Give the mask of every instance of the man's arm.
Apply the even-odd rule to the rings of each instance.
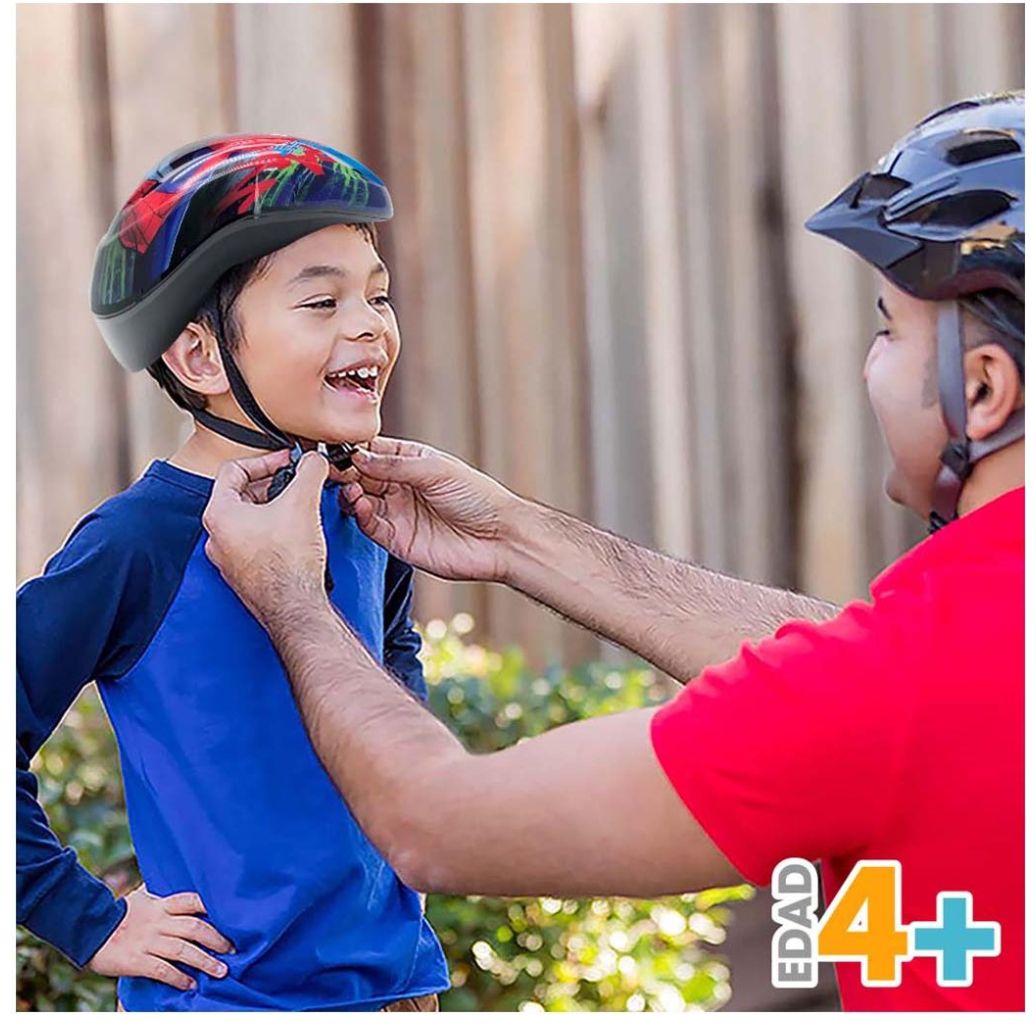
[[[591,631],[621,645],[684,684],[707,666],[730,659],[744,641],[760,641],[791,620],[825,621],[840,611],[828,602],[738,579],[662,554],[539,503],[524,500],[509,523],[507,566],[509,585]]]
[[[344,498],[364,532],[396,555],[443,578],[493,580],[512,586],[571,620],[623,646],[683,683],[707,666],[729,659],[744,640],[759,641],[792,619],[823,621],[838,613],[834,604],[736,579],[640,546],[547,506],[523,498],[454,457],[418,443],[382,438],[354,455],[355,470],[345,475]]]
[[[649,897],[738,882],[742,879],[693,819],[665,777],[652,748],[648,725],[655,710],[640,710],[571,724],[484,757],[469,754],[448,730],[381,669],[321,595],[304,591],[294,581],[283,584],[260,614],[283,661],[316,752],[367,835],[406,883],[421,891],[514,895],[619,895]]]

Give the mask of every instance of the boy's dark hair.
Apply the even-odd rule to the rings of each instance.
[[[266,255],[234,266],[222,275],[203,300],[193,321],[203,325],[214,334],[234,356],[241,345],[241,329],[236,317],[236,304],[243,290],[255,277],[260,276],[268,264],[270,256]],[[146,369],[176,405],[188,412],[207,409],[207,396],[185,387],[161,357]],[[377,249],[378,241],[376,225],[371,223],[346,224],[357,230]]]

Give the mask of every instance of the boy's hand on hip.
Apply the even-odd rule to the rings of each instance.
[[[267,504],[261,487],[267,484],[273,472],[287,461],[287,454],[283,452],[222,464],[202,521],[209,535],[205,551],[225,579],[259,620],[264,622],[271,612],[294,600],[325,599],[326,547],[320,517],[320,494],[329,472],[326,459],[315,452],[303,454],[294,477],[281,494]]]
[[[353,466],[342,474],[332,472],[332,478],[345,483],[340,491],[340,505],[354,516],[361,530],[391,553],[417,567],[444,578],[506,582],[506,550],[509,522],[523,501],[498,482],[455,457],[423,444],[381,437],[353,453]]]
[[[206,912],[200,898],[196,893],[180,893],[165,897],[153,896],[141,885],[125,897],[127,911],[120,924],[87,965],[90,970],[109,977],[125,976],[150,978],[184,991],[195,989],[196,981],[175,965],[188,965],[217,979],[227,975],[227,966],[200,948],[205,947],[218,953],[234,953],[233,946],[213,926],[195,915]]]

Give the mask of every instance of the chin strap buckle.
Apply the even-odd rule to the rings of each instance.
[[[943,465],[951,471],[959,479],[963,482],[971,473],[973,466],[971,455],[971,445],[969,440],[954,439],[950,441],[943,450],[940,458]]]
[[[357,447],[346,443],[329,444],[319,443],[317,448],[338,471],[343,472],[352,466],[352,456]]]

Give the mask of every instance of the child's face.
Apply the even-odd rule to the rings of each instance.
[[[312,233],[275,253],[266,267],[242,292],[235,307],[242,340],[237,359],[248,386],[273,424],[297,437],[324,442],[364,442],[379,434],[381,398],[399,353],[399,330],[388,296],[389,276],[376,250],[360,231],[340,224]],[[344,376],[363,367],[378,369],[375,377]]]

